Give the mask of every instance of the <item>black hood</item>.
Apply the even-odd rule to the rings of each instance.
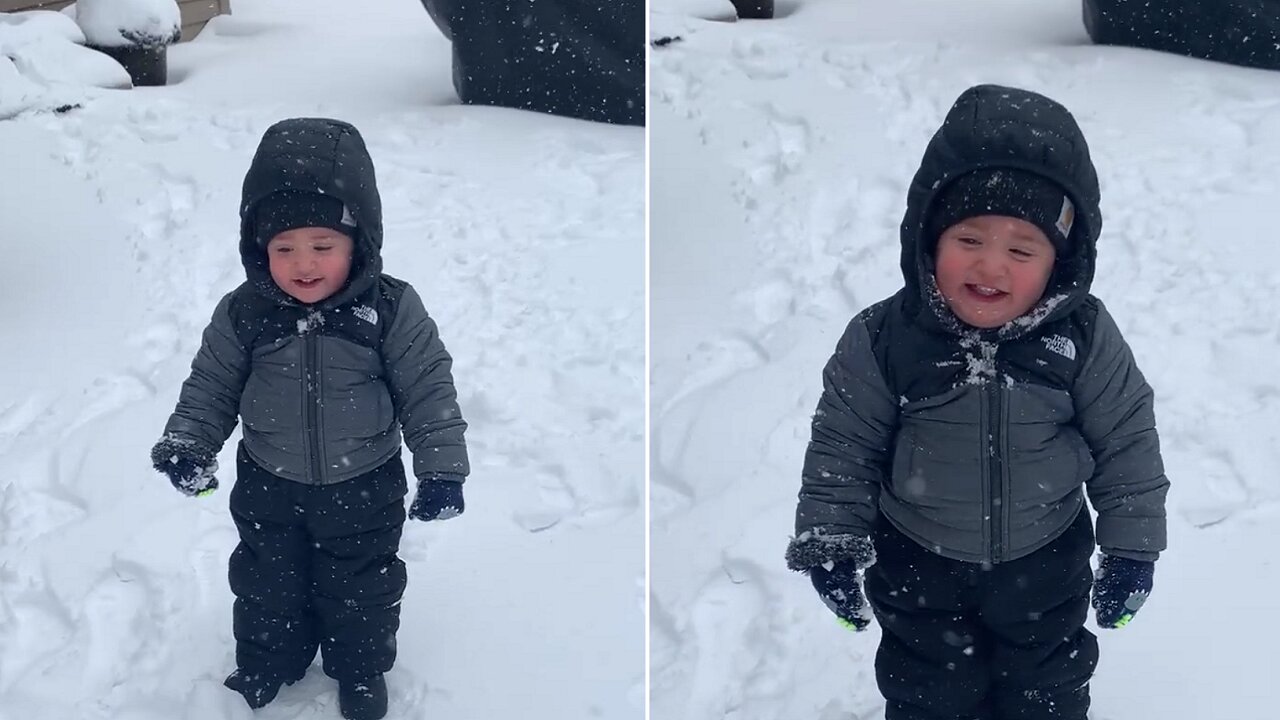
[[[362,137],[355,127],[342,121],[319,118],[293,118],[274,123],[264,134],[244,180],[241,207],[240,251],[248,279],[259,292],[283,304],[299,304],[271,281],[265,250],[258,243],[256,228],[256,207],[261,200],[278,191],[297,191],[318,193],[335,197],[344,203],[357,223],[351,273],[347,286],[321,303],[322,308],[341,305],[368,290],[381,274],[382,212],[373,163]]]
[[[928,145],[908,191],[907,206],[901,229],[901,267],[906,287],[907,312],[927,323],[957,332],[966,331],[938,295],[934,279],[932,254],[937,237],[926,237],[930,215],[941,191],[963,174],[986,168],[1014,168],[1035,173],[1062,187],[1075,205],[1075,222],[1071,235],[1074,245],[1072,255],[1058,257],[1053,274],[1041,302],[1025,317],[985,333],[993,339],[1008,339],[1071,313],[1088,295],[1096,266],[1096,245],[1102,226],[1099,183],[1084,135],[1070,112],[1058,102],[1031,91],[994,85],[978,85],[961,93]]]

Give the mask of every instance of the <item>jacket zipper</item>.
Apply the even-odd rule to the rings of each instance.
[[[307,483],[318,483],[318,477],[321,466],[320,457],[319,419],[320,411],[318,340],[313,329],[308,327],[303,333],[304,349],[302,361],[303,365],[304,391],[302,409],[304,423],[304,452]]]
[[[1004,476],[1003,459],[1004,436],[1003,429],[1005,410],[1004,405],[1005,391],[998,377],[989,380],[987,396],[988,412],[988,443],[987,452],[989,483],[988,508],[989,535],[990,541],[989,557],[992,562],[1002,562],[1006,553],[1004,535],[1006,527],[1005,518],[1007,510],[1006,493],[1006,484]]]
[[[312,470],[309,476],[309,483],[322,484],[326,468],[321,428],[322,410],[322,394],[321,389],[322,379],[318,336],[313,327],[307,334],[307,350],[311,381],[307,385],[309,394],[307,404],[311,411],[313,421],[308,425],[309,443],[309,453],[308,462]]]

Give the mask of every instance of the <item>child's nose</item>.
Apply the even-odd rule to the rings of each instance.
[[[992,280],[1000,278],[1006,270],[1005,264],[1002,259],[997,253],[985,252],[980,253],[975,263],[975,269],[980,279],[985,280],[990,279]]]

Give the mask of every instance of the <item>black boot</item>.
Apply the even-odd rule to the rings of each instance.
[[[270,673],[249,674],[241,670],[237,669],[224,680],[224,686],[241,694],[250,708],[255,709],[261,708],[273,701],[278,693],[282,684],[292,684],[302,678],[300,677],[285,679]]]
[[[342,715],[347,720],[379,720],[387,714],[388,700],[385,680],[382,673],[360,681],[345,681],[339,683],[339,702]]]

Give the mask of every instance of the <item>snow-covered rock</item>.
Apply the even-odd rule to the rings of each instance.
[[[21,45],[36,40],[59,38],[75,43],[83,44],[86,36],[73,19],[59,12],[40,10],[32,11],[0,13],[0,47]]]
[[[181,27],[181,13],[175,0],[78,0],[75,20],[84,33],[89,44],[105,47],[136,46],[158,46],[172,44],[179,39]]]
[[[12,60],[0,54],[0,120],[6,119],[26,110],[38,102],[45,89],[21,74]]]
[[[103,53],[73,43],[44,41],[26,44],[10,51],[9,56],[20,73],[33,81],[47,85],[63,84],[107,88],[128,89],[133,85],[129,74],[118,62]]]
[[[86,36],[71,17],[59,12],[37,11],[0,13],[0,119],[6,119],[31,108],[51,108],[77,101],[85,88],[129,88],[133,85],[129,74],[117,61],[102,53],[85,47]]]

